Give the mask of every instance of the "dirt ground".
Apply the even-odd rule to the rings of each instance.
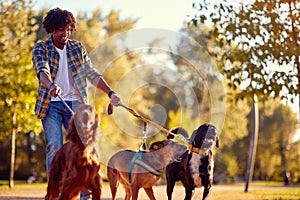
[[[25,186],[19,187],[18,186],[11,189],[8,188],[0,190],[0,200],[39,200],[43,199],[44,195],[45,195],[46,185],[38,185],[33,187],[32,185]],[[166,190],[165,192],[166,188],[165,184],[160,186],[154,186],[154,190],[157,200],[163,200],[167,199]],[[101,200],[110,200],[111,198],[110,190],[108,184],[104,184],[102,187],[102,191]],[[174,190],[173,196],[175,200],[178,199],[184,199],[184,187],[176,186]],[[117,192],[117,200],[124,199],[125,195],[124,190],[120,185]],[[202,189],[198,188],[200,189],[196,189],[194,196],[194,200],[202,199]],[[148,198],[145,192],[141,189],[139,193],[139,200],[147,200]],[[214,190],[226,190],[231,188],[223,186],[222,187],[218,186],[214,186],[211,192],[213,194]],[[243,187],[235,186],[234,190],[237,189],[243,190]]]
[[[0,187],[0,200],[42,200],[45,194],[46,184],[38,185],[33,185],[27,184],[29,185],[16,186],[11,189],[4,187]],[[223,194],[230,193],[228,194],[232,197],[237,195],[242,192],[243,198],[231,198],[232,199],[257,199],[250,195],[249,198],[244,197],[245,193],[244,192],[244,186],[236,186],[218,185],[214,185],[211,190],[210,197],[209,199],[220,199],[220,193]],[[154,186],[154,192],[157,200],[166,200],[167,198],[166,192],[166,188],[165,184],[160,186]],[[174,190],[173,195],[173,200],[180,200],[184,199],[185,192],[183,186],[177,185]],[[111,198],[110,190],[108,184],[104,184],[102,187],[102,193],[101,200],[110,200]],[[203,188],[197,188],[193,197],[193,200],[202,200],[202,194]],[[124,199],[125,195],[124,190],[121,185],[117,192],[117,200]],[[141,189],[139,193],[139,200],[146,200],[148,199],[143,189]],[[258,187],[254,186],[250,189],[261,190],[267,190],[273,187]],[[276,187],[276,191],[278,188],[278,191],[286,189],[286,187]]]

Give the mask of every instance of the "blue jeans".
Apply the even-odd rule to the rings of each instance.
[[[48,174],[52,160],[57,150],[62,146],[63,142],[63,131],[62,127],[63,125],[66,131],[68,129],[69,121],[72,116],[72,114],[61,101],[52,101],[49,105],[47,116],[42,120],[42,124],[43,126],[46,143],[46,166],[47,174]],[[70,108],[75,112],[77,108],[81,103],[78,101],[66,101]]]

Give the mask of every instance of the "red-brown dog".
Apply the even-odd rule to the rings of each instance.
[[[178,157],[183,153],[186,147],[179,144],[173,141],[169,140],[162,140],[164,141],[159,141],[152,144],[149,151],[143,151],[137,152],[126,150],[118,152],[112,156],[108,163],[107,170],[107,175],[110,183],[110,187],[112,196],[112,200],[116,200],[116,195],[118,184],[121,183],[124,187],[126,193],[125,200],[129,200],[132,196],[132,200],[138,200],[138,193],[140,188],[144,189],[150,200],[156,200],[153,191],[153,185],[158,182],[165,166]]]
[[[49,173],[49,177],[47,191],[45,198],[47,200],[52,200],[57,198],[63,200],[75,200],[83,188],[92,190],[92,200],[100,200],[101,192],[101,178],[99,174],[100,164],[97,144],[100,129],[99,128],[99,120],[95,110],[92,106],[83,104],[84,105],[79,106],[77,110],[70,120],[69,125],[69,129],[67,133],[66,140],[68,140],[57,152],[52,161]]]

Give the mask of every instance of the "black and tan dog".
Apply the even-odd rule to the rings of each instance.
[[[155,198],[152,187],[159,180],[164,168],[173,160],[180,156],[185,151],[186,147],[175,142],[171,140],[164,140],[156,142],[150,146],[149,151],[141,151],[137,152],[126,150],[118,152],[112,156],[108,163],[107,168],[107,175],[109,180],[112,197],[112,200],[116,200],[116,195],[118,183],[121,183],[124,187],[126,195],[124,200],[129,200],[132,196],[132,200],[138,200],[138,193],[140,188],[144,188],[144,189],[150,200],[155,200]]]
[[[215,126],[208,124],[203,124],[194,131],[191,137],[189,149],[183,154],[178,162],[174,162],[167,166],[166,168],[167,190],[168,200],[172,200],[172,195],[175,184],[177,181],[181,181],[185,188],[185,200],[189,200],[192,198],[195,188],[204,187],[203,200],[207,199],[210,189],[212,185],[213,177],[213,172],[214,162],[213,158],[212,149],[214,145],[219,146],[219,142]]]

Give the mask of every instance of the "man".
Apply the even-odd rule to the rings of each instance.
[[[78,41],[69,39],[70,35],[76,30],[76,20],[71,12],[58,8],[54,8],[49,11],[45,17],[42,25],[50,36],[46,41],[38,42],[33,50],[32,57],[33,66],[39,81],[38,95],[35,108],[35,112],[38,118],[42,120],[43,127],[46,141],[46,168],[48,173],[52,159],[57,151],[63,144],[63,138],[62,125],[67,130],[69,120],[72,116],[72,112],[66,108],[62,101],[66,102],[72,109],[75,113],[77,107],[83,103],[87,103],[87,81],[91,82],[95,87],[101,90],[108,95],[111,100],[111,105],[116,106],[121,105],[121,100],[105,81],[102,76],[93,66],[84,45]]]

